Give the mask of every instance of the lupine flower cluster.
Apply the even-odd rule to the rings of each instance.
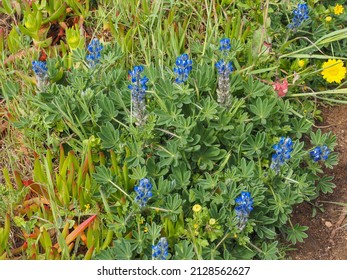
[[[89,53],[86,57],[86,61],[87,60],[90,67],[94,67],[99,61],[101,56],[101,52],[103,48],[103,46],[98,39],[94,38],[96,39],[91,40],[91,41],[88,46],[87,49]]]
[[[254,201],[249,192],[241,192],[241,195],[236,198],[235,201],[238,205],[235,207],[236,217],[238,221],[238,227],[241,232],[245,226],[248,219],[249,215],[253,209],[253,205]]]
[[[234,70],[231,62],[227,62],[223,59],[220,59],[215,65],[217,69],[218,73],[218,82],[217,97],[217,101],[221,104],[226,106],[230,105],[230,79],[229,77],[233,70]],[[226,56],[229,51],[231,47],[230,40],[229,38],[225,38],[220,40],[220,46],[219,50],[222,52],[223,56]]]
[[[32,70],[34,71],[36,78],[36,84],[39,91],[43,91],[47,86],[49,82],[49,80],[47,64],[45,61],[33,61],[32,64]]]
[[[181,56],[177,57],[176,62],[176,66],[173,70],[177,77],[175,80],[176,83],[184,83],[188,78],[190,71],[191,73],[192,67],[192,60],[190,60],[188,55],[186,54],[182,54]]]
[[[127,87],[131,90],[132,96],[132,110],[133,116],[136,120],[136,124],[140,126],[144,125],[147,119],[146,108],[145,94],[146,94],[148,78],[145,76],[142,77],[141,74],[144,70],[143,66],[135,66],[133,70],[128,72],[131,78],[131,83],[133,83]]]
[[[162,237],[157,244],[158,245],[152,246],[153,253],[152,254],[153,258],[157,259],[158,260],[166,260],[168,256],[168,242],[166,238],[164,237]]]
[[[330,153],[331,152],[329,148],[325,145],[321,146],[318,146],[313,149],[310,153],[311,158],[316,162],[320,160],[327,160]]]
[[[148,201],[152,196],[152,185],[150,181],[146,178],[144,178],[140,180],[138,185],[134,187],[134,189],[137,194],[134,201],[138,203],[140,207],[145,207]]]
[[[293,17],[292,22],[293,23],[289,24],[289,28],[294,29],[298,28],[302,23],[304,21],[308,19],[309,18],[308,13],[308,8],[307,4],[298,4],[297,8],[293,11]]]
[[[291,153],[293,150],[293,144],[291,138],[287,137],[288,138],[281,137],[279,143],[273,146],[275,152],[272,156],[272,160],[270,168],[276,171],[276,173],[279,172],[281,166],[291,157]]]

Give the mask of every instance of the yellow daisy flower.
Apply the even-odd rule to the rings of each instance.
[[[201,211],[202,208],[201,205],[197,204],[195,204],[192,209],[194,212],[198,212]]]
[[[332,21],[332,17],[331,16],[327,16],[325,19],[326,22],[331,22]]]
[[[338,4],[336,4],[336,6],[334,8],[334,13],[335,15],[339,15],[343,13],[344,11],[344,7],[342,5]]]
[[[337,83],[341,83],[341,80],[345,78],[346,72],[346,67],[344,67],[344,62],[343,64],[342,60],[329,59],[326,63],[325,61],[322,66],[323,70],[321,73],[323,77],[328,83],[332,83],[335,82]]]

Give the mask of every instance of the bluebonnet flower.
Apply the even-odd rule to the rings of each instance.
[[[37,88],[41,91],[43,91],[47,86],[49,82],[49,78],[47,64],[45,61],[33,61],[32,64],[32,70],[34,71],[36,78],[36,82]]]
[[[293,23],[289,24],[289,28],[294,29],[298,28],[302,23],[304,21],[308,19],[309,18],[308,13],[308,8],[307,4],[298,4],[297,8],[293,11],[293,17],[292,22]]]
[[[280,166],[282,166],[289,158],[290,160],[291,155],[290,155],[293,150],[293,145],[292,141],[288,136],[287,138],[281,137],[279,143],[273,146],[275,152],[272,156],[272,161],[270,167],[276,171],[276,173],[280,170]]]
[[[175,80],[176,83],[184,83],[188,78],[190,71],[191,73],[192,67],[192,60],[190,60],[188,55],[186,54],[182,54],[181,56],[177,57],[176,62],[176,66],[173,70],[177,77]]]
[[[217,69],[218,73],[218,82],[217,97],[217,101],[221,104],[226,106],[230,105],[230,97],[231,99],[230,90],[230,79],[229,75],[231,74],[234,69],[232,63],[228,62],[223,59],[220,59],[215,65]],[[221,51],[223,56],[226,56],[231,48],[230,40],[229,38],[225,38],[220,40],[220,46],[219,50]]]
[[[229,38],[224,38],[220,40],[220,45],[219,50],[222,52],[229,51],[231,49],[231,45],[230,40]]]
[[[140,180],[138,185],[134,187],[134,189],[137,194],[136,198],[135,196],[135,200],[139,205],[141,207],[145,207],[148,201],[152,196],[152,185],[150,181],[146,178],[144,178]]]
[[[142,77],[141,74],[144,70],[143,66],[135,66],[133,70],[128,72],[131,78],[131,83],[133,83],[127,87],[131,90],[132,96],[132,103],[133,107],[132,110],[133,115],[136,120],[136,124],[141,126],[145,123],[147,119],[145,94],[146,94],[148,78],[145,76]]]
[[[157,259],[158,260],[166,260],[168,256],[168,242],[166,238],[165,237],[161,237],[157,245],[153,246],[152,247],[153,252],[152,254],[153,258]]]
[[[313,149],[310,153],[311,158],[316,162],[320,160],[327,160],[330,153],[331,152],[329,148],[325,145],[321,146],[318,146]]]
[[[94,38],[89,44],[87,48],[87,49],[89,53],[86,57],[86,61],[87,60],[90,67],[94,67],[99,61],[101,56],[101,52],[103,48],[103,46],[98,39]]]
[[[248,219],[249,215],[253,209],[253,205],[254,201],[249,192],[241,192],[241,195],[236,198],[235,201],[238,205],[235,207],[236,217],[238,221],[238,229],[242,231]]]

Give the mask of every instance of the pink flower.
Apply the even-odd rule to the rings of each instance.
[[[287,79],[284,79],[282,83],[278,81],[274,82],[273,85],[274,90],[277,92],[278,96],[279,97],[283,97],[287,94],[288,90],[288,83]]]

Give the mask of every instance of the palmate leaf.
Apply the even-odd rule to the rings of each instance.
[[[295,245],[298,242],[303,242],[303,239],[308,237],[308,235],[304,232],[309,229],[308,228],[307,226],[301,226],[298,224],[297,224],[293,226],[293,227],[286,230],[288,234],[287,239],[287,240],[293,242],[291,243]]]
[[[108,182],[113,180],[113,177],[111,172],[107,167],[103,166],[97,166],[96,169],[96,173],[93,174],[93,179],[99,184],[107,184]]]
[[[212,170],[215,164],[217,164],[217,161],[225,157],[226,153],[226,151],[217,147],[203,147],[202,149],[194,153],[192,158],[198,165],[201,170]]]
[[[102,123],[110,121],[115,117],[116,117],[118,112],[116,111],[115,106],[112,100],[104,95],[105,94],[100,94],[97,99],[97,101],[96,101],[98,106],[102,111],[102,113],[99,119]]]
[[[263,242],[262,247],[262,251],[261,255],[262,259],[267,260],[274,260],[278,259],[278,251],[277,244],[278,246],[278,241],[276,241],[269,244],[268,244],[265,242]]]
[[[101,127],[100,132],[99,134],[98,132],[98,136],[101,140],[101,144],[103,148],[110,149],[115,148],[119,142],[119,131],[115,129],[111,123],[109,122],[108,122],[103,126]]]
[[[193,249],[193,245],[191,244],[186,240],[183,241],[176,244],[175,245],[175,254],[173,258],[176,260],[190,260],[194,259],[195,254]]]
[[[132,247],[130,241],[123,239],[121,240],[116,240],[115,243],[114,247],[116,259],[119,260],[131,260],[132,258],[132,251],[133,253]]]

